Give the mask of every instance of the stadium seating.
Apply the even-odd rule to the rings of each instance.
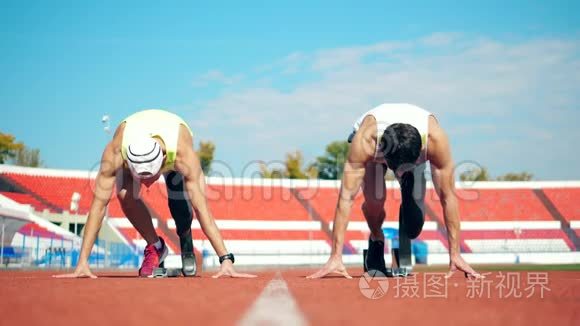
[[[466,221],[535,221],[539,220],[543,221],[554,220],[548,210],[542,204],[540,200],[536,197],[531,189],[457,189],[457,198],[459,199],[461,218]],[[437,217],[441,218],[443,214],[439,199],[434,189],[427,190],[425,202],[434,212]]]
[[[294,221],[299,223],[311,221],[307,211],[301,205],[288,188],[233,185],[228,186],[209,184],[206,190],[208,204],[215,219],[224,222],[229,221],[230,228],[226,229],[222,228],[222,235],[227,247],[241,254],[250,254],[264,248],[278,252],[286,253],[330,252],[327,235],[318,228],[318,230],[264,230],[262,225],[272,222]],[[148,189],[142,189],[141,196],[161,222],[167,224],[172,233],[176,229],[168,207],[166,186],[161,182],[153,185]],[[195,247],[213,251],[201,229],[194,226],[193,234]],[[280,240],[270,242],[268,240]]]
[[[485,253],[492,252],[496,253],[509,252],[567,252],[572,250],[572,244],[565,235],[562,230],[547,230],[522,230],[518,232],[511,230],[500,230],[462,231],[462,236],[467,244],[474,253]]]
[[[233,185],[229,186],[221,185],[213,185],[209,184],[206,190],[207,199],[211,212],[216,219],[251,220],[309,220],[310,218],[307,211],[300,204],[293,195],[289,189],[280,187],[270,187],[248,186]],[[142,196],[152,209],[163,219],[167,220],[171,218],[167,203],[167,191],[164,183],[156,183],[149,188],[142,190]]]
[[[37,224],[33,223],[28,223],[19,229],[18,233],[31,238],[38,237],[42,238],[59,240],[63,239],[63,237],[42,227]]]
[[[228,246],[233,251],[246,255],[271,253],[286,254],[325,254],[330,252],[331,236],[329,232],[332,226],[339,189],[336,184],[317,187],[298,183],[293,186],[274,184],[259,185],[239,183],[216,182],[209,180],[206,191],[208,204]],[[516,188],[497,183],[498,187],[477,187],[457,190],[463,226],[461,235],[463,248],[474,253],[532,252],[562,252],[575,250],[574,243],[553,211],[536,193],[537,186]],[[53,212],[63,212],[69,209],[71,197],[74,192],[80,193],[79,214],[86,214],[90,206],[94,181],[93,176],[72,175],[53,171],[46,173],[41,169],[13,172],[4,167],[0,172],[0,178],[14,187],[0,190],[1,194],[23,204],[28,204],[38,211],[47,209]],[[172,252],[178,252],[178,243],[174,234],[175,226],[167,205],[167,192],[162,180],[148,188],[142,187],[141,196],[152,212],[157,232],[166,238]],[[444,253],[448,251],[442,210],[438,197],[433,189],[429,188],[426,194],[426,220],[429,225],[417,240],[426,243],[431,253]],[[567,222],[576,221],[572,234],[580,235],[580,210],[577,203],[580,196],[580,187],[564,188],[552,185],[541,189]],[[346,245],[359,252],[367,246],[368,230],[360,208],[364,198],[360,193],[356,198],[350,220],[353,227],[346,233]],[[139,247],[144,246],[144,241],[124,216],[117,197],[113,195],[109,207],[109,222],[129,244]],[[389,186],[387,190],[385,207],[387,214],[386,222],[396,228],[401,199],[398,188]],[[193,222],[193,233],[196,248],[213,251],[198,222]]]
[[[16,201],[27,204],[31,204],[36,208],[48,208],[52,211],[60,212],[67,211],[70,209],[72,195],[76,192],[80,194],[78,214],[87,214],[93,197],[94,182],[95,178],[90,178],[87,171],[87,178],[77,177],[68,177],[33,175],[29,175],[17,173],[2,173],[0,176],[12,182],[17,186],[21,187],[27,192],[26,197],[18,197],[18,195],[12,195]],[[114,216],[124,216],[117,199],[113,196],[110,203],[109,210],[109,215]]]
[[[552,188],[546,188],[542,190],[546,195],[552,202],[565,219],[569,222],[574,221],[572,220],[580,221],[580,188],[568,188],[564,189]]]
[[[299,189],[299,192],[303,198],[307,199],[313,210],[315,210],[325,222],[333,222],[335,211],[339,194],[339,188],[315,188],[313,189]],[[391,188],[389,188],[386,195],[385,208],[387,215],[386,220],[398,221],[398,214],[401,201],[399,191]],[[360,209],[364,199],[362,192],[359,192],[354,202],[350,220],[353,221],[364,221],[364,217]]]
[[[34,210],[39,211],[44,211],[45,209],[50,210],[50,207],[44,203],[33,196],[27,193],[7,192],[0,192],[0,195],[7,197],[21,204],[30,205]]]

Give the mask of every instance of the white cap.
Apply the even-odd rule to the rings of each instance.
[[[128,146],[127,153],[127,162],[130,170],[134,177],[138,179],[147,179],[156,176],[159,172],[163,164],[163,154],[159,143],[152,138],[148,137],[133,142]]]

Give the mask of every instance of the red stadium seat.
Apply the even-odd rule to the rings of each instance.
[[[338,187],[310,187],[294,188],[275,186],[208,184],[206,193],[211,212],[218,222],[228,222],[230,226],[222,229],[223,238],[230,243],[247,246],[245,250],[253,250],[251,246],[259,246],[260,241],[271,244],[271,240],[286,241],[289,246],[293,243],[303,245],[309,241],[318,242],[316,250],[327,250],[331,241],[330,235],[321,229],[305,230],[304,223],[317,223],[319,218],[326,224],[333,221],[339,191]],[[557,221],[542,201],[537,197],[532,188],[518,189],[506,188],[486,189],[457,189],[462,221],[473,222],[528,222]],[[38,211],[46,209],[56,213],[69,210],[72,193],[81,193],[78,214],[87,214],[92,200],[94,181],[89,175],[73,177],[54,174],[44,175],[40,169],[32,173],[0,172],[0,177],[14,186],[0,194],[22,204],[28,204]],[[489,228],[466,230],[462,232],[463,245],[475,251],[486,250],[486,243],[495,250],[501,247],[500,240],[511,246],[519,241],[552,241],[555,247],[573,247],[566,233],[561,230],[525,230],[518,234],[511,230],[496,230],[492,223]],[[159,223],[157,230],[160,235],[174,238],[167,241],[173,252],[178,251],[178,246],[175,242],[173,222],[168,208],[165,184],[158,182],[148,188],[142,187],[141,196]],[[544,188],[543,192],[567,221],[580,220],[580,209],[577,203],[580,196],[580,188]],[[433,189],[427,189],[425,202],[428,208],[426,220],[437,220],[442,226],[443,214],[438,197]],[[387,187],[385,207],[388,221],[398,221],[400,190]],[[441,232],[435,229],[423,231],[419,238],[440,251],[446,250],[447,240]],[[144,242],[131,225],[121,223],[115,228],[131,244]],[[368,232],[347,231],[346,241],[361,249],[368,238]],[[361,206],[364,199],[360,192],[355,201],[350,220],[356,222],[364,222]],[[107,211],[110,217],[125,217],[114,191]],[[261,223],[274,223],[269,225],[284,225],[275,223],[286,221],[299,223],[295,230],[287,226],[276,229],[262,227]],[[197,244],[206,238],[198,227],[194,227],[193,234]]]
[[[543,191],[556,207],[558,210],[568,222],[575,220],[580,221],[580,188],[544,188]]]
[[[34,210],[42,212],[46,209],[50,209],[50,207],[33,196],[29,194],[24,193],[8,192],[0,192],[0,195],[4,196],[18,203],[32,206]]]
[[[457,189],[457,195],[459,204],[461,220],[468,221],[545,221],[554,220],[547,209],[543,205],[541,201],[536,197],[531,189]],[[427,191],[425,202],[435,213],[440,218],[444,217],[441,206],[435,190],[431,189]]]

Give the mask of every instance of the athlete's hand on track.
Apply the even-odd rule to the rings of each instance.
[[[226,260],[221,264],[220,271],[211,277],[215,278],[219,278],[223,276],[226,276],[234,278],[253,278],[257,277],[256,275],[241,273],[236,272],[234,268],[233,269],[233,264],[230,260]]]
[[[86,263],[79,263],[73,273],[56,275],[53,275],[53,277],[58,278],[77,278],[88,277],[94,279],[98,277],[90,271],[89,265]]]
[[[446,276],[446,279],[450,277],[458,270],[464,272],[467,278],[476,278],[474,279],[484,278],[484,276],[478,273],[465,262],[461,255],[457,254],[450,257],[450,264],[449,271]]]
[[[316,279],[324,277],[332,273],[340,274],[341,275],[348,279],[353,279],[348,273],[343,263],[341,256],[331,256],[323,268],[311,275],[307,276],[308,279]]]

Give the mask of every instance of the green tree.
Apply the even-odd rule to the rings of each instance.
[[[200,141],[199,148],[197,152],[203,172],[207,175],[211,170],[211,165],[214,158],[215,148],[215,144],[210,141]]]
[[[300,151],[296,151],[287,154],[285,163],[286,167],[286,177],[292,179],[303,179],[316,178],[318,174],[315,166],[311,164],[307,167],[303,169],[304,158]]]
[[[461,181],[489,181],[493,180],[502,181],[529,181],[533,179],[533,174],[527,172],[513,173],[507,173],[496,178],[492,178],[488,172],[487,168],[483,167],[481,168],[477,168],[461,173],[460,178]]]
[[[344,164],[348,155],[349,145],[348,141],[335,141],[327,145],[325,153],[323,156],[317,157],[315,165],[318,171],[318,177],[321,179],[333,180],[337,179],[341,179],[344,168]]]
[[[487,168],[483,167],[484,168],[477,168],[467,171],[464,172],[460,174],[460,180],[463,181],[487,181],[491,180],[491,178],[488,172]]]
[[[15,137],[9,134],[5,134],[0,131],[0,164],[6,164],[9,159],[13,159],[16,155],[19,150],[24,148],[23,144],[15,141]]]
[[[496,179],[499,181],[529,181],[533,179],[533,174],[526,172],[521,172],[519,173],[508,173],[497,177]]]
[[[280,179],[285,177],[285,171],[281,169],[275,169],[269,170],[265,163],[261,163],[260,166],[260,174],[262,178],[275,179]]]
[[[260,173],[263,178],[279,178],[300,179],[317,178],[318,172],[314,164],[311,164],[306,167],[303,167],[304,161],[303,155],[300,151],[296,151],[286,154],[286,158],[284,164],[284,170],[275,168],[271,170],[264,164],[260,164]]]
[[[24,147],[17,150],[14,158],[11,159],[11,163],[15,165],[29,167],[42,167],[43,163],[40,157],[40,149],[31,149]]]

